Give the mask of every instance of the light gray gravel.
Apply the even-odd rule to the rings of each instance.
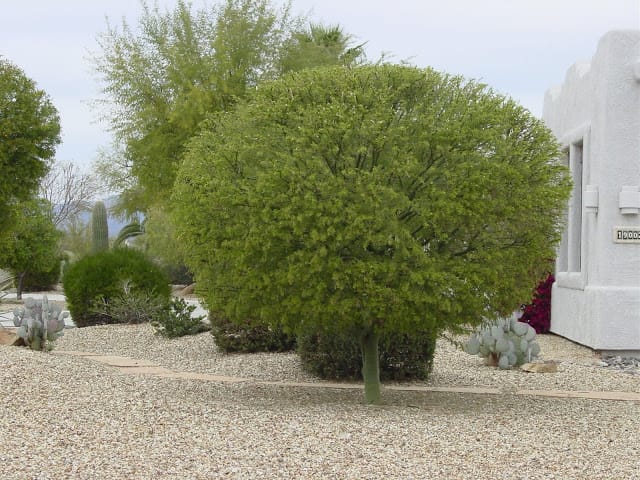
[[[148,479],[275,478],[380,479],[384,478],[485,479],[636,479],[640,470],[640,403],[634,402],[491,395],[384,391],[385,405],[376,407],[362,405],[362,391],[219,383],[128,374],[85,358],[44,354],[13,347],[0,347],[0,397],[2,404],[0,430],[0,479]],[[219,355],[209,333],[169,341],[154,335],[149,325],[96,327],[68,330],[56,348],[147,359],[169,369],[271,380],[313,381],[301,372],[295,354]],[[518,371],[500,371],[482,365],[482,360],[459,352],[446,343],[439,344],[433,376],[428,386],[496,386],[508,392],[511,388],[640,391],[639,377],[598,366],[599,358],[588,350],[553,336],[540,338],[545,359],[561,360],[558,374],[529,374]]]

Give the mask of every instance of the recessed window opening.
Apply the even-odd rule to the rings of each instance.
[[[564,218],[564,226],[559,247],[557,268],[559,272],[568,272],[568,260],[569,256],[568,249],[568,226],[569,208],[570,202],[568,205]],[[563,155],[561,160],[564,166],[569,167],[569,148],[563,150]]]
[[[581,272],[582,232],[582,218],[583,204],[582,200],[583,180],[583,142],[571,144],[569,151],[569,165],[571,172],[573,183],[573,188],[569,206],[568,227],[568,272]]]

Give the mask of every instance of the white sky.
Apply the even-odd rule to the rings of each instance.
[[[500,92],[511,96],[540,117],[544,94],[547,89],[562,82],[567,69],[576,61],[588,59],[595,53],[598,40],[607,31],[615,29],[640,29],[640,0],[291,0],[294,13],[307,14],[313,21],[340,25],[359,42],[367,41],[367,55],[374,60],[385,51],[395,60],[408,60],[417,66],[431,66],[437,69],[481,80]],[[105,30],[107,16],[115,24],[124,16],[131,25],[136,25],[140,10],[139,1],[132,0],[0,0],[0,54],[21,68],[49,94],[60,113],[63,133],[63,144],[58,148],[57,159],[64,161],[73,161],[87,168],[95,160],[98,148],[108,146],[110,140],[104,124],[97,123],[97,116],[88,103],[99,97],[99,85],[87,61],[88,53],[97,50],[96,35]],[[215,0],[191,0],[194,7],[215,4]],[[159,0],[159,5],[173,8],[174,0]]]

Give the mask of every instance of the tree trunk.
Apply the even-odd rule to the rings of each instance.
[[[376,404],[380,403],[380,384],[379,365],[378,344],[379,336],[372,332],[368,332],[361,339],[362,358],[363,364],[362,373],[364,381],[365,393],[365,399],[368,404]]]
[[[19,300],[23,299],[22,298],[23,280],[26,273],[27,272],[22,272],[18,274],[18,279],[16,291],[16,298]]]

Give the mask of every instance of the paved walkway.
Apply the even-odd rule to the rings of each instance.
[[[353,383],[339,383],[323,382],[319,383],[266,381],[240,377],[231,377],[218,375],[173,371],[157,365],[149,361],[117,356],[107,356],[86,352],[53,350],[52,354],[81,357],[113,367],[126,374],[139,375],[151,375],[164,378],[170,378],[185,379],[224,383],[250,383],[256,385],[309,388],[350,389],[363,389],[362,385]],[[640,393],[616,391],[607,392],[593,391],[530,390],[518,390],[506,392],[502,389],[482,387],[440,387],[418,386],[402,386],[386,385],[384,389],[391,390],[413,392],[436,392],[499,395],[510,394],[528,396],[535,396],[565,398],[576,398],[602,400],[640,402]]]

